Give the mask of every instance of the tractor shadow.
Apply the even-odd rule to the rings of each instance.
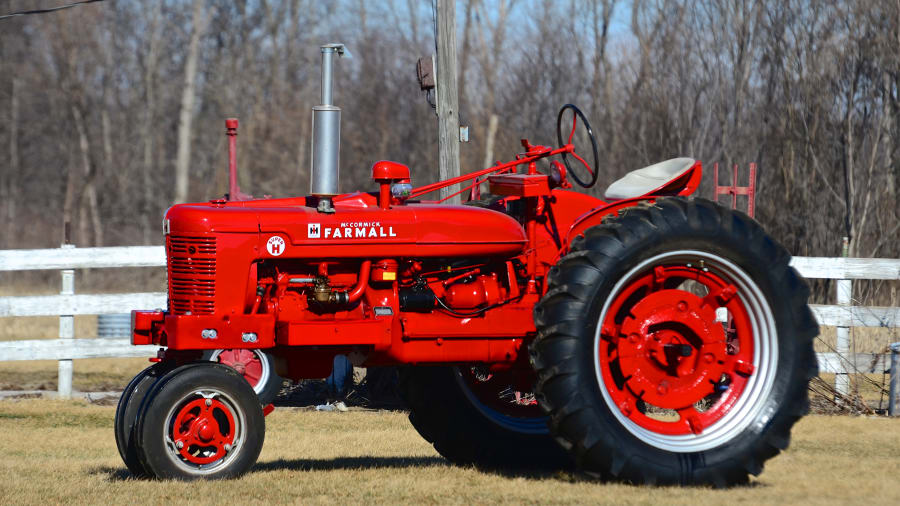
[[[248,475],[265,472],[282,470],[304,472],[325,471],[396,469],[438,467],[450,469],[457,466],[438,456],[428,457],[399,456],[393,457],[359,456],[357,457],[341,457],[326,459],[281,459],[257,463],[248,471]],[[591,483],[599,485],[624,485],[637,488],[648,488],[648,486],[630,484],[615,480],[608,480],[591,476],[570,468],[557,469],[543,468],[527,468],[511,469],[481,468],[475,467],[478,472],[508,479],[538,480],[543,481],[550,480],[562,483]],[[99,466],[88,471],[92,475],[104,475],[107,482],[152,481],[151,478],[134,476],[127,468],[104,466]],[[767,488],[768,484],[752,479],[749,483],[727,487],[721,490]],[[680,487],[681,488],[711,489],[707,486]]]
[[[111,482],[132,481],[145,481],[149,478],[135,476],[126,468],[113,467],[109,466],[99,466],[88,470],[89,475],[105,475],[105,481]]]
[[[449,469],[462,467],[476,470],[479,473],[505,479],[521,479],[535,481],[555,481],[561,483],[582,483],[598,485],[621,485],[638,489],[669,488],[664,486],[634,484],[614,479],[605,479],[576,470],[573,465],[562,467],[533,467],[523,466],[515,468],[505,468],[470,466],[458,466],[441,457],[436,456],[428,457],[388,457],[361,456],[357,457],[340,457],[328,459],[282,459],[258,463],[249,470],[248,475],[260,472],[284,470],[303,472],[322,471],[395,469],[436,467]],[[706,485],[688,486],[668,486],[680,489],[713,490],[731,490],[765,488],[770,485],[752,479],[749,483],[739,484],[719,488]]]
[[[271,471],[285,470],[302,472],[371,469],[392,469],[438,467],[451,467],[450,463],[439,457],[385,457],[363,456],[361,457],[341,457],[329,459],[281,459],[258,463],[249,470],[248,474]],[[122,467],[100,466],[91,469],[88,474],[105,476],[105,480],[110,482],[131,481],[145,481],[151,478],[135,476],[126,468]]]
[[[665,485],[636,483],[614,478],[605,478],[575,469],[574,465],[564,467],[522,467],[513,469],[499,468],[475,468],[481,473],[507,479],[520,479],[537,481],[576,484],[580,483],[599,486],[621,486],[638,490],[649,490],[670,488],[680,490],[711,490],[722,491],[748,489],[765,488],[771,485],[752,479],[746,483],[737,484],[721,487],[716,487],[708,485]],[[454,467],[451,463],[445,461],[447,466]]]
[[[281,459],[263,462],[259,462],[250,469],[249,473],[283,470],[296,471],[323,471],[346,470],[375,469],[396,469],[434,467],[449,467],[451,464],[441,457],[391,457],[359,456],[357,457],[341,457],[326,459]]]
[[[359,456],[355,457],[339,457],[328,459],[281,459],[265,462],[260,462],[250,469],[249,474],[260,472],[283,470],[305,472],[320,471],[397,469],[438,467],[447,469],[458,468],[473,469],[480,473],[505,478],[522,478],[528,480],[545,480],[550,479],[568,482],[587,481],[597,481],[589,477],[584,476],[569,468],[564,469],[543,467],[520,467],[512,469],[472,466],[458,466],[439,456],[419,457],[392,457]]]
[[[443,458],[436,456],[419,457],[413,456],[380,457],[376,456],[358,456],[354,457],[340,457],[325,459],[304,458],[298,459],[280,459],[256,463],[248,472],[248,475],[264,472],[285,470],[303,472],[326,471],[397,469],[438,467],[445,468],[456,467],[452,463]],[[530,469],[507,470],[492,468],[476,468],[478,472],[509,478],[541,479],[554,478],[572,482],[575,475],[566,470]],[[133,475],[126,467],[98,466],[90,470],[88,474],[105,476],[105,480],[111,482],[151,480],[150,478]]]

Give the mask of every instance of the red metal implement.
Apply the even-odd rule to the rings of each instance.
[[[738,164],[733,165],[732,182],[731,186],[720,186],[718,181],[719,171],[718,162],[714,166],[714,190],[713,199],[717,202],[720,195],[731,195],[731,209],[737,209],[737,195],[747,195],[747,213],[750,217],[754,217],[755,205],[756,163],[749,163],[749,179],[748,186],[737,186],[738,178]]]

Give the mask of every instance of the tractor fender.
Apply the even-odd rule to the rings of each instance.
[[[572,241],[577,237],[581,235],[589,228],[601,224],[605,217],[611,215],[615,216],[623,209],[639,205],[642,203],[651,203],[655,202],[656,196],[643,196],[635,198],[620,200],[615,202],[606,204],[593,209],[583,214],[576,219],[569,228],[564,240],[563,246],[560,250],[559,257],[564,256],[570,248]]]

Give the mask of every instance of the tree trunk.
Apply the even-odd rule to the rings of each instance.
[[[499,121],[497,114],[491,114],[488,124],[485,146],[485,153],[482,168],[486,168],[494,164],[494,143]]]
[[[141,175],[142,189],[141,235],[143,244],[147,245],[151,244],[151,233],[159,231],[152,224],[156,221],[150,219],[154,204],[153,179],[154,142],[155,132],[153,128],[156,103],[155,86],[160,40],[160,23],[162,0],[156,0],[154,4],[150,24],[150,38],[146,65],[143,78],[144,84],[144,96],[145,100],[143,113],[142,132],[143,145]]]
[[[592,114],[596,117],[602,118],[602,124],[597,130],[600,135],[610,130],[611,137],[606,142],[608,147],[616,144],[618,128],[609,128],[613,123],[612,89],[610,75],[610,65],[606,53],[608,42],[608,33],[611,17],[615,8],[616,0],[594,0],[592,6],[592,28],[594,39],[593,72],[592,86],[590,92],[592,103]],[[598,1],[603,6],[598,13]]]
[[[472,21],[473,0],[468,0],[466,3],[462,45],[461,52],[459,59],[459,105],[460,111],[468,114],[468,103],[467,74],[470,49],[470,33]],[[467,117],[467,120],[470,124],[472,120]]]
[[[191,151],[193,114],[196,90],[196,81],[200,41],[204,34],[207,22],[205,12],[205,0],[194,0],[193,5],[192,29],[185,66],[185,75],[180,107],[177,141],[177,151],[175,169],[175,203],[182,203],[188,201],[189,189],[189,174]]]
[[[90,223],[93,230],[93,246],[103,246],[103,229],[100,214],[96,189],[94,182],[96,169],[91,159],[91,148],[82,111],[78,106],[73,105],[71,108],[78,138],[85,181],[82,196],[88,198],[86,203],[80,198],[78,199],[81,206],[87,205],[87,209],[90,213]],[[87,213],[82,206],[82,211],[79,221],[80,239],[84,246],[92,243],[89,239]]]
[[[63,206],[62,224],[60,242],[67,243],[70,239],[69,231],[73,220],[73,210],[76,198],[77,172],[74,167],[76,164],[70,162],[67,169],[66,184]]]
[[[4,198],[6,210],[6,238],[4,246],[8,248],[12,248],[15,235],[16,213],[16,179],[20,170],[18,147],[19,106],[18,87],[18,80],[13,76],[10,102],[9,145],[10,169],[5,179]]]

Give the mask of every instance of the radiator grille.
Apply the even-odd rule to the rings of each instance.
[[[169,294],[170,311],[174,314],[214,314],[216,260],[216,241],[214,237],[170,236],[167,239]]]

